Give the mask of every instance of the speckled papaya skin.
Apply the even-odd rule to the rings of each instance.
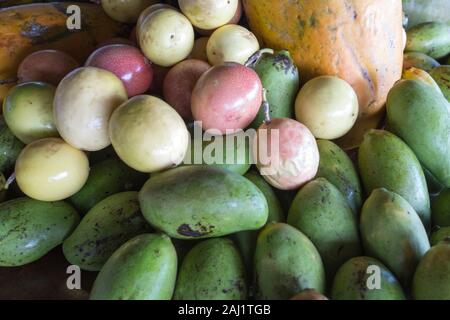
[[[42,257],[52,249],[61,244],[65,238],[67,238],[79,222],[79,216],[72,206],[62,201],[56,202],[44,202],[27,198],[19,198],[0,204],[0,266],[19,266],[27,264],[36,260]]]

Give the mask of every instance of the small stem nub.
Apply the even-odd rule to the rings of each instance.
[[[263,99],[262,106],[264,113],[264,123],[267,125],[271,123],[270,110],[270,106],[268,101],[267,100],[267,91],[264,87],[262,93]]]
[[[265,53],[274,55],[274,50],[269,48],[267,48],[259,50],[256,52],[251,56],[250,57],[244,65],[247,67],[251,68],[255,66],[256,64],[261,58]]]

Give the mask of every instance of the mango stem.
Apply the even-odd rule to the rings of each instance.
[[[261,58],[265,53],[274,55],[274,50],[269,48],[267,48],[259,50],[256,52],[251,56],[250,57],[244,65],[247,67],[251,68],[255,66],[256,64]]]

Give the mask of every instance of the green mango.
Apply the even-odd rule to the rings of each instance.
[[[147,175],[136,171],[127,166],[120,160],[116,158],[110,158],[95,164],[92,167],[87,181],[81,190],[71,197],[69,198],[69,202],[73,204],[78,211],[83,214],[87,212],[98,203],[109,196],[124,191],[138,191],[142,186],[148,177]]]
[[[387,103],[387,120],[390,128],[409,145],[423,165],[446,187],[450,187],[450,134],[450,106],[442,94],[434,90],[430,90],[429,86],[421,81],[411,80],[399,81],[389,92]]]
[[[324,293],[325,289],[325,273],[323,264],[319,253],[311,241],[300,231],[289,225],[281,223],[270,223],[259,233],[255,254],[255,273],[254,277],[255,297],[258,300],[287,300],[305,289],[314,289],[320,293]]]
[[[360,223],[360,229],[363,246],[367,255],[378,259],[387,265],[388,268],[393,271],[403,285],[408,288],[418,262],[429,249],[430,245],[426,231],[419,217],[413,207],[403,198],[399,195],[384,189],[376,189],[372,193],[363,206]]]
[[[159,174],[148,180],[139,193],[139,200],[142,212],[147,220],[157,229],[162,230],[173,238],[186,239],[193,239],[217,237],[247,230],[256,230],[264,226],[268,218],[268,203],[263,193],[251,182],[242,176],[233,172],[205,165],[195,165],[176,168]]]
[[[444,227],[450,227],[450,189],[446,189],[441,192],[437,197],[433,199],[432,204],[432,221],[435,226]]]
[[[353,257],[360,255],[362,251],[359,238],[357,218],[345,198],[336,187],[324,178],[319,178],[305,185],[298,193],[289,211],[287,222],[298,229],[311,240],[321,255],[328,278],[331,280],[337,270],[344,262]]]
[[[442,92],[446,98],[449,103],[450,101],[450,65],[443,65],[445,66],[440,66],[435,68],[430,71],[430,74],[439,86]]]
[[[115,251],[105,264],[98,275],[93,285],[90,297],[91,300],[171,300],[175,286],[177,270],[177,256],[176,251],[169,237],[163,234],[142,234],[128,241]]]
[[[270,53],[264,53],[262,56],[252,67],[259,76],[263,86],[267,91],[267,100],[270,106],[270,118],[293,118],[295,102],[296,97],[300,88],[300,83],[299,72],[289,52],[284,50],[272,54]],[[265,114],[262,107],[250,127],[256,129],[262,125],[265,119]]]
[[[140,211],[138,199],[138,192],[131,191],[116,194],[108,197],[97,204],[85,215],[78,226],[74,231],[63,243],[63,252],[66,258],[71,264],[78,265],[81,269],[91,271],[99,271],[107,260],[117,248],[130,239],[140,234],[150,231],[150,227],[142,215]]]
[[[339,189],[339,190],[346,198],[354,212],[358,214],[362,205],[362,193],[360,180],[358,174],[352,161],[349,157],[339,146],[332,142],[327,140],[317,140],[320,156],[320,160],[318,172],[316,177],[321,177],[326,179]]]
[[[68,237],[80,221],[79,216],[73,207],[66,203],[61,201],[55,202],[44,202],[24,197],[8,201],[0,204],[0,266],[19,266],[27,264],[37,260],[62,243],[64,239]]]
[[[431,238],[430,237],[431,246],[435,246],[436,245],[447,238],[450,238],[450,226],[448,227],[446,227],[440,228],[436,231],[432,233]]]
[[[407,32],[407,42],[405,51],[421,52],[426,54],[435,59],[439,59],[444,57],[450,53],[450,22],[445,23],[441,22],[426,22],[410,28]]]
[[[412,293],[414,298],[418,300],[450,300],[450,237],[429,250],[420,262],[415,272],[412,287]]]
[[[408,18],[408,26],[411,27],[424,22],[435,21],[446,22],[450,22],[450,17],[448,13],[450,10],[450,2],[447,0],[403,0],[403,9]]]
[[[393,134],[386,131],[378,130],[371,130],[365,135],[359,150],[358,159],[361,177],[367,194],[378,188],[385,188],[400,195],[409,202],[419,215],[427,229],[430,229],[431,225],[430,201],[424,174],[419,162],[414,154],[408,146],[400,139]]]
[[[434,68],[440,66],[440,63],[434,59],[423,53],[419,52],[408,52],[404,53],[404,60],[403,69],[406,70],[410,69],[412,67],[418,68],[428,72],[432,70]]]
[[[341,266],[337,272],[333,281],[331,292],[331,298],[334,300],[406,300],[402,287],[396,278],[388,268],[379,261],[373,258],[367,257],[356,257],[351,259]],[[371,281],[370,277],[379,271],[380,280],[378,288],[373,288],[372,286],[377,284]]]
[[[239,252],[231,240],[223,238],[217,238],[204,241],[196,245],[186,256],[180,268],[174,295],[174,300],[247,300],[247,285],[246,281],[245,268]]]
[[[445,188],[437,179],[427,168],[422,165],[423,172],[424,172],[430,196],[435,196],[437,195]]]
[[[25,145],[18,139],[14,135],[8,127],[3,117],[0,115],[0,172],[8,174],[13,170],[15,162],[18,156]]]

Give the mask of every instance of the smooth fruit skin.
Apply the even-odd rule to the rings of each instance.
[[[0,266],[4,266],[8,267],[25,265],[39,259],[51,250],[62,243],[64,239],[68,236],[76,226],[80,219],[76,211],[69,204],[62,202],[44,202],[23,197],[0,204],[0,214],[2,218],[0,225]]]
[[[61,82],[58,86],[55,94],[54,105],[54,117],[58,131],[63,139],[75,147],[82,150],[89,151],[97,151],[109,146],[111,142],[108,133],[108,123],[112,113],[120,104],[127,100],[126,90],[123,84],[117,76],[110,72],[102,69],[91,67],[84,67],[75,70],[68,74]]]
[[[284,118],[273,119],[269,124],[262,124],[256,133],[256,137],[253,142],[253,158],[257,160],[257,166],[261,174],[267,182],[277,189],[286,190],[293,190],[297,189],[315,177],[319,164],[319,153],[316,141],[314,137],[307,127],[295,120]]]
[[[207,54],[209,62],[213,65],[219,65],[228,62],[233,62],[243,64],[257,51],[260,49],[259,42],[253,33],[247,29],[239,25],[226,25],[219,28],[211,35],[207,44]]]
[[[181,62],[176,65],[169,71],[164,80],[163,87],[163,91],[164,97],[168,104],[172,106],[182,117],[184,119],[188,121],[192,121],[193,117],[191,109],[191,100],[192,92],[199,78],[211,67],[207,62],[193,59],[189,59]]]
[[[64,255],[69,262],[74,265],[78,265],[81,269],[91,271],[99,271],[111,255],[123,244],[130,239],[140,234],[150,231],[151,228],[145,220],[140,211],[138,199],[138,192],[128,192],[118,193],[106,198],[93,207],[83,218],[80,223],[74,231],[63,243],[63,251]]]
[[[341,148],[331,141],[325,140],[318,140],[317,143],[320,156],[320,161],[318,171],[316,177],[321,177],[326,179],[339,189],[340,192],[344,195],[354,212],[354,213],[358,215],[362,204],[362,189],[359,176],[354,164],[347,154]]]
[[[53,101],[55,93],[55,87],[49,84],[41,82],[28,82],[16,86],[10,90],[3,102],[3,116],[10,129],[18,139],[19,138],[23,143],[28,144],[39,139],[59,136],[53,117]]]
[[[398,195],[385,189],[375,189],[365,203],[362,210],[360,222],[360,230],[364,248],[367,255],[378,259],[387,265],[388,268],[394,273],[405,288],[408,288],[416,267],[422,257],[429,250],[430,245],[426,231],[416,212],[412,207],[405,199]]]
[[[149,177],[132,169],[126,165],[120,160],[116,158],[109,158],[98,163],[94,163],[91,167],[88,179],[82,189],[67,200],[77,209],[77,211],[81,214],[87,213],[89,210],[102,200],[116,193],[127,191],[138,191],[146,180]]]
[[[117,108],[111,117],[109,125],[109,132],[114,149],[122,160],[129,166],[138,171],[150,173],[159,171],[177,166],[182,162],[188,147],[189,141],[189,135],[185,123],[175,110],[162,100],[153,96],[141,95],[132,98],[128,101]]]
[[[16,181],[22,191],[28,196],[35,199],[43,201],[57,201],[65,199],[71,196],[80,190],[88,179],[89,169],[89,164],[88,159],[85,153],[79,150],[74,148],[60,139],[56,138],[45,138],[47,139],[38,140],[26,146],[18,156],[15,167]]]
[[[425,83],[413,80],[406,80],[398,83],[389,93],[387,104],[387,121],[390,129],[406,142],[415,153],[417,157],[428,170],[446,187],[450,187],[450,134],[450,107],[449,103],[441,93],[436,90],[430,90],[430,87]]]
[[[289,300],[304,300],[308,301],[308,300],[312,301],[317,300],[329,300],[327,297],[319,293],[312,289],[308,289],[304,290],[298,294],[290,298]]]
[[[255,273],[254,279],[255,291],[255,299],[260,300],[284,300],[288,299],[304,289],[313,289],[322,294],[325,290],[325,273],[321,258],[317,250],[308,238],[295,228],[283,223],[269,223],[261,232],[258,237],[254,261]]]
[[[414,26],[422,23],[431,21],[450,22],[449,14],[447,14],[450,9],[450,3],[446,0],[403,0],[403,9],[408,18],[408,27],[414,27]]]
[[[90,300],[171,300],[175,285],[177,269],[177,257],[175,249],[169,237],[163,234],[143,234],[128,241],[115,251],[105,264],[96,279],[93,286],[90,296]]]
[[[429,250],[420,262],[414,275],[412,289],[413,297],[417,300],[450,300],[450,238],[447,238]]]
[[[185,257],[181,265],[174,294],[174,300],[247,300],[247,287],[245,269],[239,252],[231,240],[224,238],[217,238],[204,241],[195,246]]]
[[[215,29],[228,23],[234,16],[238,7],[238,0],[180,0],[179,3],[181,10],[189,19],[195,27],[207,30]]]
[[[432,204],[432,218],[434,226],[445,227],[450,227],[450,189],[445,189],[435,198],[433,199]]]
[[[162,230],[173,238],[184,239],[195,239],[217,237],[247,230],[256,230],[260,228],[267,222],[268,214],[268,204],[262,192],[252,183],[240,175],[229,171],[208,166],[187,166],[174,169],[161,173],[151,178],[142,188],[139,195],[140,206],[145,218],[157,229]]]
[[[438,244],[442,241],[448,238],[450,239],[450,226],[446,227],[440,228],[438,230],[431,234],[430,241],[432,247]]]
[[[331,300],[406,300],[402,287],[392,272],[386,266],[376,259],[368,257],[357,257],[351,259],[341,266],[336,275],[333,281],[331,292]],[[375,273],[368,268],[378,268],[381,272],[380,285],[380,289],[370,289],[367,283],[371,283],[369,277]]]
[[[362,253],[361,243],[360,245],[357,217],[350,207],[347,201],[337,188],[324,178],[319,178],[308,183],[299,191],[292,204],[288,214],[287,223],[299,230],[311,240],[319,252],[322,258],[328,279],[332,279],[336,271],[345,261]]]
[[[135,47],[129,45],[115,44],[104,46],[92,53],[86,62],[85,66],[91,66],[107,70],[111,72],[121,79],[126,89],[128,97],[132,97],[146,92],[150,87],[153,77],[153,71],[149,62],[141,52]]]
[[[221,134],[232,133],[239,129],[245,129],[254,119],[260,108],[262,101],[262,84],[256,72],[251,69],[239,64],[231,62],[229,62],[213,67],[203,74],[197,82],[192,93],[191,103],[193,116],[196,121],[202,121],[203,129],[208,130],[218,130]]]
[[[427,23],[420,24],[408,30],[407,35],[407,40],[406,51],[415,51],[424,53],[435,59],[439,59],[444,57],[450,53],[450,23],[430,22],[425,22]]]
[[[450,103],[450,65],[443,65],[445,66],[440,66],[436,67],[430,71],[430,74],[439,86],[442,92],[446,98],[449,103]]]
[[[20,140],[16,138],[9,128],[5,121],[3,115],[0,118],[0,172],[6,174],[10,172],[14,167],[16,159],[20,153],[24,146],[24,145]]]
[[[139,41],[139,35],[141,28],[142,25],[144,21],[148,16],[161,9],[172,9],[176,10],[173,6],[163,3],[156,3],[144,9],[140,14],[136,23],[135,29],[135,33],[137,42]]]
[[[103,9],[108,16],[117,21],[127,23],[134,23],[137,21],[140,14],[143,10],[149,6],[159,2],[158,0],[101,0],[101,4]]]
[[[393,134],[382,130],[372,130],[365,135],[364,140],[360,147],[358,155],[358,160],[361,177],[366,192],[369,196],[373,190],[380,188],[385,188],[401,196],[408,201],[419,215],[426,229],[429,230],[431,226],[430,200],[424,174],[419,162],[410,148],[400,139]]]
[[[62,79],[70,72],[80,66],[76,60],[66,53],[58,50],[41,50],[30,54],[24,59],[22,61],[18,68],[17,75],[19,83],[34,81],[42,81],[57,86]]]
[[[439,62],[425,54],[420,52],[405,52],[404,57],[403,70],[407,70],[411,68],[412,67],[418,68],[428,72],[432,70],[434,68],[440,66]]]

